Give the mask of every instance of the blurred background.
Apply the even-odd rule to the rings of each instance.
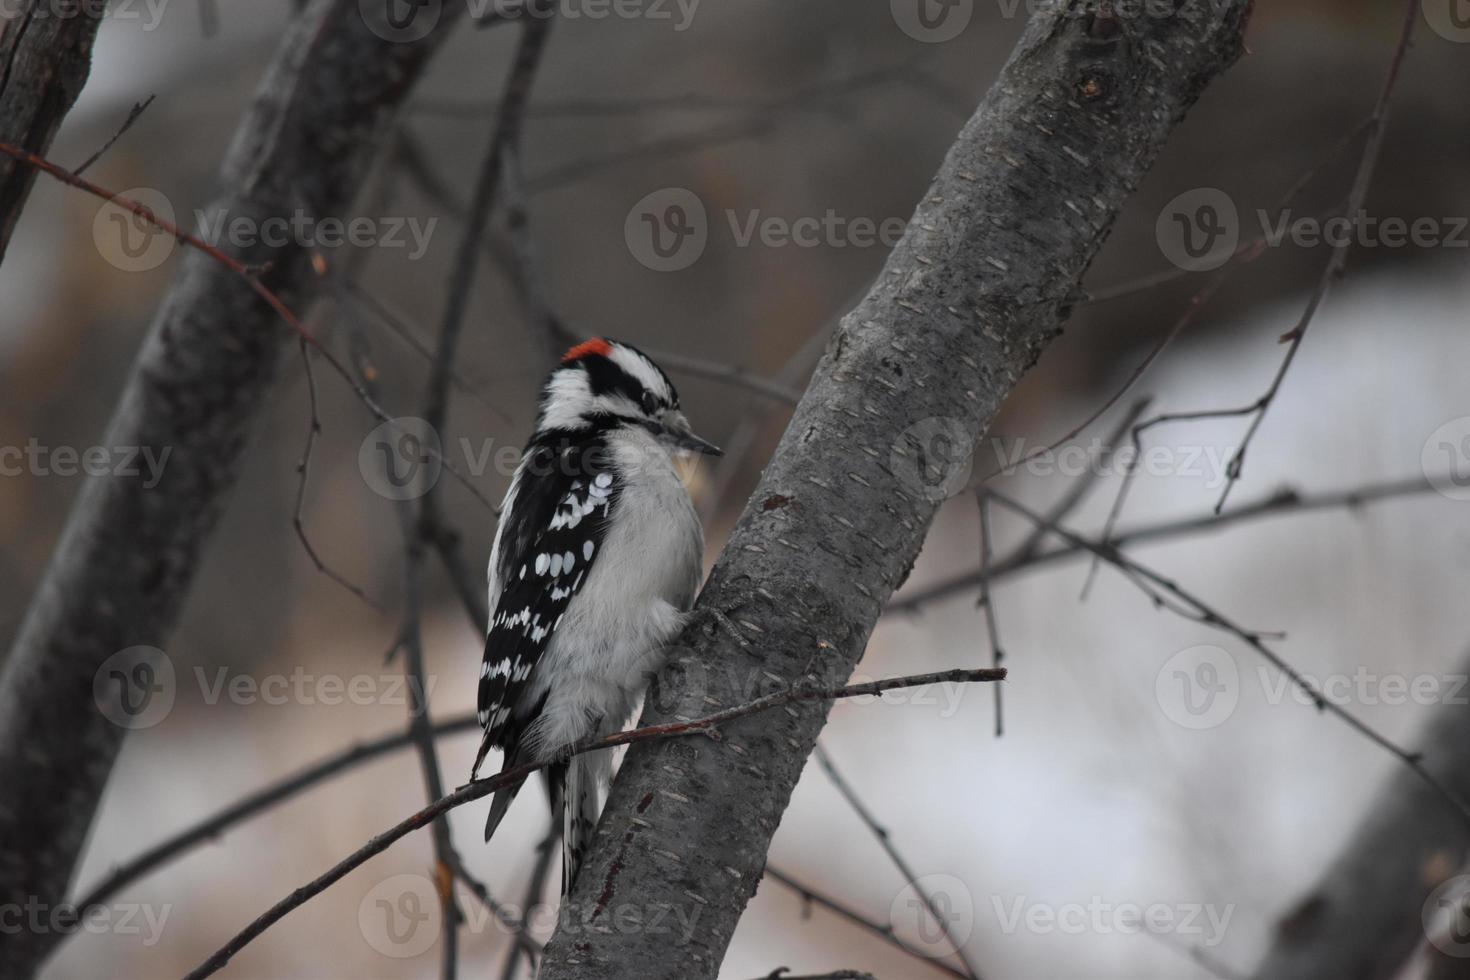
[[[1204,947],[1217,972],[1248,973],[1283,917],[1341,847],[1394,761],[1340,722],[1299,703],[1244,643],[1163,610],[1106,567],[1082,600],[1087,561],[1071,558],[1004,579],[991,597],[1009,666],[1002,738],[988,688],[835,706],[824,747],[930,889],[942,895],[968,955],[989,978],[1193,978],[1213,975],[1190,954]],[[567,327],[801,386],[826,334],[882,265],[887,249],[856,232],[857,220],[901,225],[1022,30],[1026,6],[976,0],[961,31],[943,40],[916,38],[888,3],[708,1],[658,17],[564,16],[553,33],[526,123],[524,189],[546,294]],[[293,531],[297,470],[310,414],[300,359],[292,357],[169,649],[177,694],[167,715],[127,738],[77,879],[83,890],[121,861],[259,786],[344,746],[403,728],[407,707],[385,655],[399,630],[403,555],[392,506],[359,457],[376,422],[334,377],[319,377],[322,424],[302,517],[322,560],[386,608],[377,612],[316,570]],[[1470,129],[1464,120],[1470,45],[1422,22],[1401,81],[1367,209],[1374,217],[1433,218],[1440,242],[1356,248],[1253,444],[1233,505],[1263,499],[1286,485],[1307,492],[1349,489],[1470,466],[1470,279],[1463,216],[1470,215]],[[1358,159],[1356,146],[1332,153],[1367,117],[1398,35],[1399,6],[1358,0],[1276,0],[1255,10],[1246,58],[1204,94],[1124,213],[1086,281],[1093,294],[1007,405],[976,457],[977,473],[1062,436],[1104,403],[1184,310],[1206,276],[1178,275],[1156,231],[1168,203],[1198,188],[1220,189],[1238,209],[1242,242],[1263,232],[1258,214],[1326,159],[1293,207],[1309,217],[1342,205]],[[1363,507],[1280,516],[1140,546],[1133,552],[1250,628],[1286,632],[1273,647],[1312,677],[1437,678],[1437,696],[1396,700],[1371,682],[1346,688],[1344,705],[1388,737],[1409,743],[1464,676],[1469,637],[1470,507],[1452,485]],[[0,274],[0,445],[98,446],[130,361],[179,263],[176,254],[140,269],[90,198],[43,180],[33,193]],[[73,166],[108,140],[136,101],[157,99],[87,176],[110,189],[161,194],[188,228],[219,192],[215,168],[291,15],[288,0],[177,1],[117,8],[101,29],[91,80],[49,155]],[[325,251],[357,284],[313,312],[313,329],[345,351],[347,318],[359,317],[389,412],[417,413],[428,362],[404,336],[433,338],[468,200],[517,30],[461,30],[419,88],[359,212],[404,229],[404,242]],[[268,906],[425,802],[415,758],[405,751],[342,773],[115,895],[165,917],[157,928],[72,936],[46,965],[45,977],[156,977],[183,974]],[[1135,390],[1158,412],[1247,406],[1265,390],[1330,250],[1285,242],[1241,267]],[[478,272],[444,452],[497,501],[531,421],[545,361],[503,252],[489,250]],[[385,944],[359,915],[386,881],[432,873],[431,838],[415,834],[294,913],[235,958],[227,977],[435,977],[438,951]],[[773,844],[769,863],[954,964],[868,830],[817,766],[810,764]],[[768,878],[744,917],[721,976],[863,968],[883,978],[944,975]],[[714,559],[785,422],[787,407],[752,389],[681,370],[668,362],[689,416],[715,442],[749,444],[733,466],[689,470]],[[1163,462],[1138,478],[1119,522],[1123,528],[1210,512],[1246,422],[1228,419],[1152,429]],[[27,469],[0,481],[0,629],[13,636],[83,478]],[[876,677],[990,662],[985,621],[973,587],[880,622],[861,671]],[[424,622],[435,719],[472,710],[482,642],[435,564]],[[453,813],[454,837],[471,870],[507,901],[520,900],[547,817],[538,793],[525,793],[491,846],[479,843],[486,802]],[[698,257],[663,271],[637,238],[639,203],[676,189],[692,193],[708,214]],[[901,599],[978,566],[981,522],[972,496],[947,504]],[[1173,700],[1169,680],[1180,655],[1236,672],[1227,705],[1204,722]],[[482,567],[495,529],[490,513],[449,479],[439,493],[471,564]],[[463,975],[497,974],[510,938],[468,900]],[[1063,497],[1080,477],[1076,468],[1029,466],[994,485],[1039,509]],[[1106,465],[1069,524],[1097,533],[1119,488],[1119,467]],[[463,782],[477,742],[469,733],[441,742],[447,782]],[[809,244],[745,231],[834,216]],[[370,696],[330,705],[315,680],[364,678]],[[996,510],[995,550],[1007,553],[1031,528]],[[1129,908],[1171,909],[1176,927],[1140,933]],[[1116,427],[1132,396],[1073,442],[1082,446]],[[284,699],[248,694],[268,678],[299,678]],[[1158,285],[1110,293],[1158,273]]]

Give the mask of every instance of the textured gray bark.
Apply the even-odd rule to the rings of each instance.
[[[700,716],[799,681],[839,685],[852,671],[886,602],[914,562],[945,489],[945,451],[965,457],[1007,394],[1064,322],[1080,281],[1120,209],[1179,120],[1209,81],[1239,57],[1247,0],[1182,3],[1174,16],[1121,20],[1084,13],[1093,3],[1073,2],[1034,16],[1003,72],[959,137],[870,293],[843,321],[698,603],[696,619],[680,639],[641,724]],[[541,971],[541,980],[686,979],[715,976],[739,917],[761,880],[768,844],[827,715],[823,705],[772,711],[723,728],[723,739],[683,738],[630,749]],[[693,920],[692,935],[670,925]]]
[[[0,902],[60,904],[123,734],[93,703],[93,678],[108,656],[134,645],[164,646],[195,573],[196,564],[235,478],[239,458],[293,334],[238,276],[199,253],[189,252],[133,368],[103,444],[170,451],[161,482],[147,490],[140,478],[93,478],[84,486],[0,677]],[[462,8],[450,4],[437,30],[416,43],[393,43],[370,32],[355,0],[314,0],[291,28],[222,166],[223,206],[232,216],[341,215],[350,205],[398,107]],[[242,250],[221,246],[251,267],[272,264],[263,281],[300,313],[319,282],[299,246]],[[0,942],[0,977],[26,977],[57,935],[22,932]]]
[[[0,4],[0,140],[44,156],[60,123],[75,101],[88,78],[93,43],[101,18],[102,4],[85,4],[72,16],[59,17],[57,0],[25,0]],[[7,158],[0,158],[0,262],[4,256],[13,230],[36,177],[35,171]]]
[[[1273,945],[1253,975],[1264,980],[1388,980],[1398,975],[1417,946],[1426,940],[1423,905],[1442,880],[1464,873],[1470,834],[1461,817],[1419,777],[1407,769],[1396,769],[1385,783],[1369,811],[1325,873],[1278,926]],[[1428,769],[1454,793],[1470,798],[1470,708],[1462,702],[1438,706],[1418,745]],[[1470,967],[1470,959],[1450,957],[1436,969],[1451,970],[1458,966],[1462,977]],[[1458,672],[1470,672],[1470,660]]]

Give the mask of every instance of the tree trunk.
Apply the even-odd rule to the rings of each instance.
[[[1273,945],[1252,975],[1263,980],[1387,980],[1399,976],[1408,958],[1426,938],[1425,903],[1447,879],[1464,875],[1470,833],[1461,817],[1414,771],[1396,767],[1353,835],[1319,880],[1278,925]],[[1456,795],[1470,799],[1470,711],[1463,692],[1453,693],[1436,711],[1420,739],[1420,748],[1429,771]],[[1436,966],[1438,970],[1470,967],[1470,942],[1463,917],[1453,924],[1460,930],[1454,953]],[[1470,672],[1469,660],[1458,670],[1458,677]],[[1464,887],[1450,896],[1464,897]]]
[[[843,321],[709,581],[641,722],[646,725],[699,716],[799,682],[838,685],[849,677],[889,596],[910,570],[940,502],[966,484],[972,449],[1004,398],[1065,321],[1083,275],[1121,207],[1177,123],[1209,82],[1240,55],[1249,0],[1176,4],[1174,16],[1153,16],[1159,5],[1135,5],[1135,18],[1085,12],[1100,5],[1075,1],[1034,16],[996,83],[959,137],[870,293]],[[649,743],[630,749],[541,969],[541,980],[685,979],[715,976],[739,917],[761,879],[769,842],[826,717],[827,705],[792,706],[729,725],[718,740],[695,737]],[[690,935],[670,923],[693,923]]]
[[[199,253],[190,251],[136,361],[103,444],[168,451],[161,481],[150,488],[142,477],[93,477],[85,484],[0,677],[0,905],[59,907],[126,728],[109,719],[94,696],[94,680],[109,657],[128,648],[166,644],[207,540],[236,477],[237,463],[272,385],[291,332],[241,278]],[[369,29],[356,0],[314,0],[292,26],[223,164],[221,206],[233,218],[263,219],[299,211],[310,217],[340,216],[351,205],[395,112],[464,7],[448,4],[437,28],[420,41],[391,40]],[[319,281],[301,244],[243,249],[220,246],[251,267],[271,267],[264,281],[299,313],[314,295]],[[9,935],[0,946],[0,977],[26,977],[58,936],[44,932]]]
[[[24,0],[0,5],[0,140],[44,156],[60,123],[75,102],[89,75],[93,42],[101,20],[102,4],[81,4],[72,16],[56,16],[60,5],[54,0]],[[32,169],[8,158],[0,158],[0,262],[4,257],[12,233],[37,174]]]

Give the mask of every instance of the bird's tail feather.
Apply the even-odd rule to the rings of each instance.
[[[524,782],[523,780],[498,790],[494,794],[487,819],[484,836],[485,842],[489,841],[507,812]],[[513,767],[514,761],[508,756],[501,772]]]
[[[569,894],[583,859],[590,849],[599,814],[597,797],[599,780],[597,760],[585,753],[570,759],[566,766],[563,800],[563,859],[562,896]]]

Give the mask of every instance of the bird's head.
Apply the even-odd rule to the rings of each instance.
[[[569,349],[548,379],[542,393],[537,433],[561,430],[578,431],[606,424],[638,426],[646,430],[670,448],[719,456],[722,450],[694,434],[680,408],[678,395],[666,374],[646,355],[626,343],[597,337]]]

